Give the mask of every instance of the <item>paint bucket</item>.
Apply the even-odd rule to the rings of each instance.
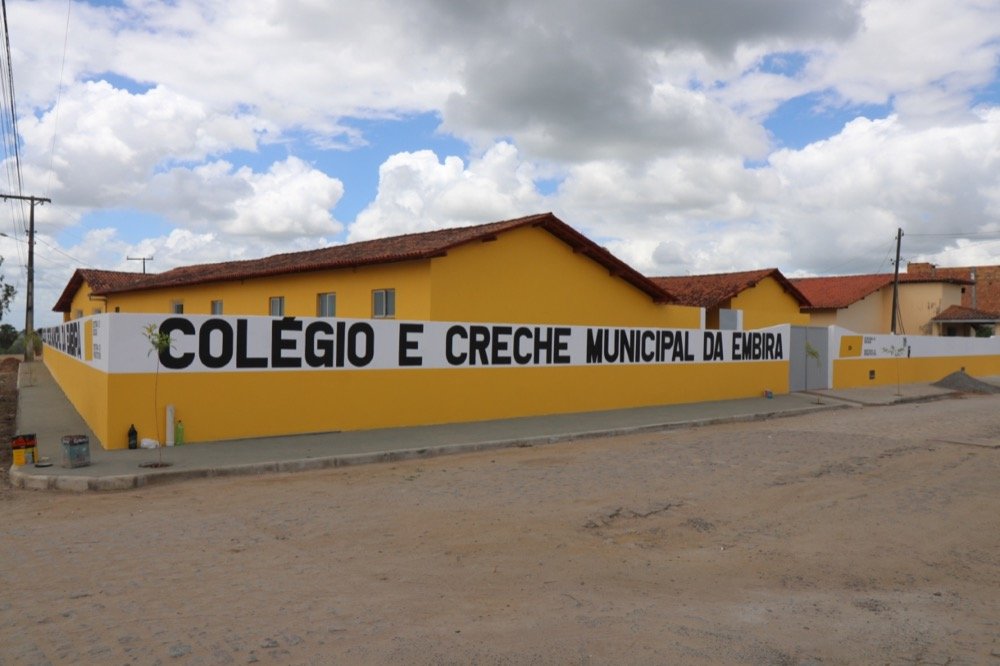
[[[12,452],[12,464],[15,466],[22,466],[26,464],[25,446],[22,437],[20,436],[13,437],[11,442]]]
[[[61,466],[65,468],[74,468],[90,465],[89,437],[82,435],[70,435],[62,437],[62,455]]]
[[[25,453],[25,464],[36,464],[39,459],[36,435],[33,433],[15,436],[22,440]]]

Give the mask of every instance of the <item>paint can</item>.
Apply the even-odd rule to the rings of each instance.
[[[90,465],[89,437],[82,435],[69,435],[62,437],[62,453],[61,466],[64,468],[74,468]]]
[[[29,465],[37,463],[39,459],[36,436],[33,432],[29,434],[19,434],[14,436],[11,441],[13,457],[13,464],[18,465]]]
[[[15,466],[22,466],[26,464],[25,445],[21,436],[17,435],[11,439],[12,455],[12,464]]]
[[[25,454],[25,464],[35,464],[39,461],[39,457],[37,447],[37,441],[36,434],[32,433],[20,435],[24,442]]]

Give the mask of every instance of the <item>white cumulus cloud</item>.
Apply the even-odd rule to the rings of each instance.
[[[393,155],[379,168],[379,191],[373,203],[359,214],[349,230],[349,241],[498,220],[536,212],[544,205],[544,198],[535,190],[532,167],[520,160],[516,149],[511,144],[500,142],[467,165],[458,157],[452,156],[440,161],[434,152],[427,150]]]

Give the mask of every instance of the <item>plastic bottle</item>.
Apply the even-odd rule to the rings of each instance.
[[[175,431],[174,435],[175,445],[179,446],[184,444],[184,426],[182,420],[178,419],[175,426]]]

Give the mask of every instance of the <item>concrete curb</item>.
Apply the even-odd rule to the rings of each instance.
[[[889,400],[883,401],[878,401],[866,400],[841,396],[830,395],[814,391],[802,391],[803,394],[809,395],[826,399],[845,402],[855,406],[866,407],[889,406],[901,404],[930,402],[940,400],[953,398],[961,392],[950,391],[938,394],[917,396],[892,396]]]
[[[28,473],[29,467],[10,467],[9,478],[13,487],[28,490],[52,490],[78,492],[131,490],[155,483],[163,483],[197,479],[299,472],[360,465],[392,462],[451,455],[592,439],[731,423],[762,421],[777,418],[805,415],[821,411],[852,408],[842,404],[822,404],[796,409],[715,417],[690,421],[661,423],[552,435],[423,447],[419,448],[251,463],[228,466],[185,469],[161,468],[154,472],[100,476],[88,476]]]

